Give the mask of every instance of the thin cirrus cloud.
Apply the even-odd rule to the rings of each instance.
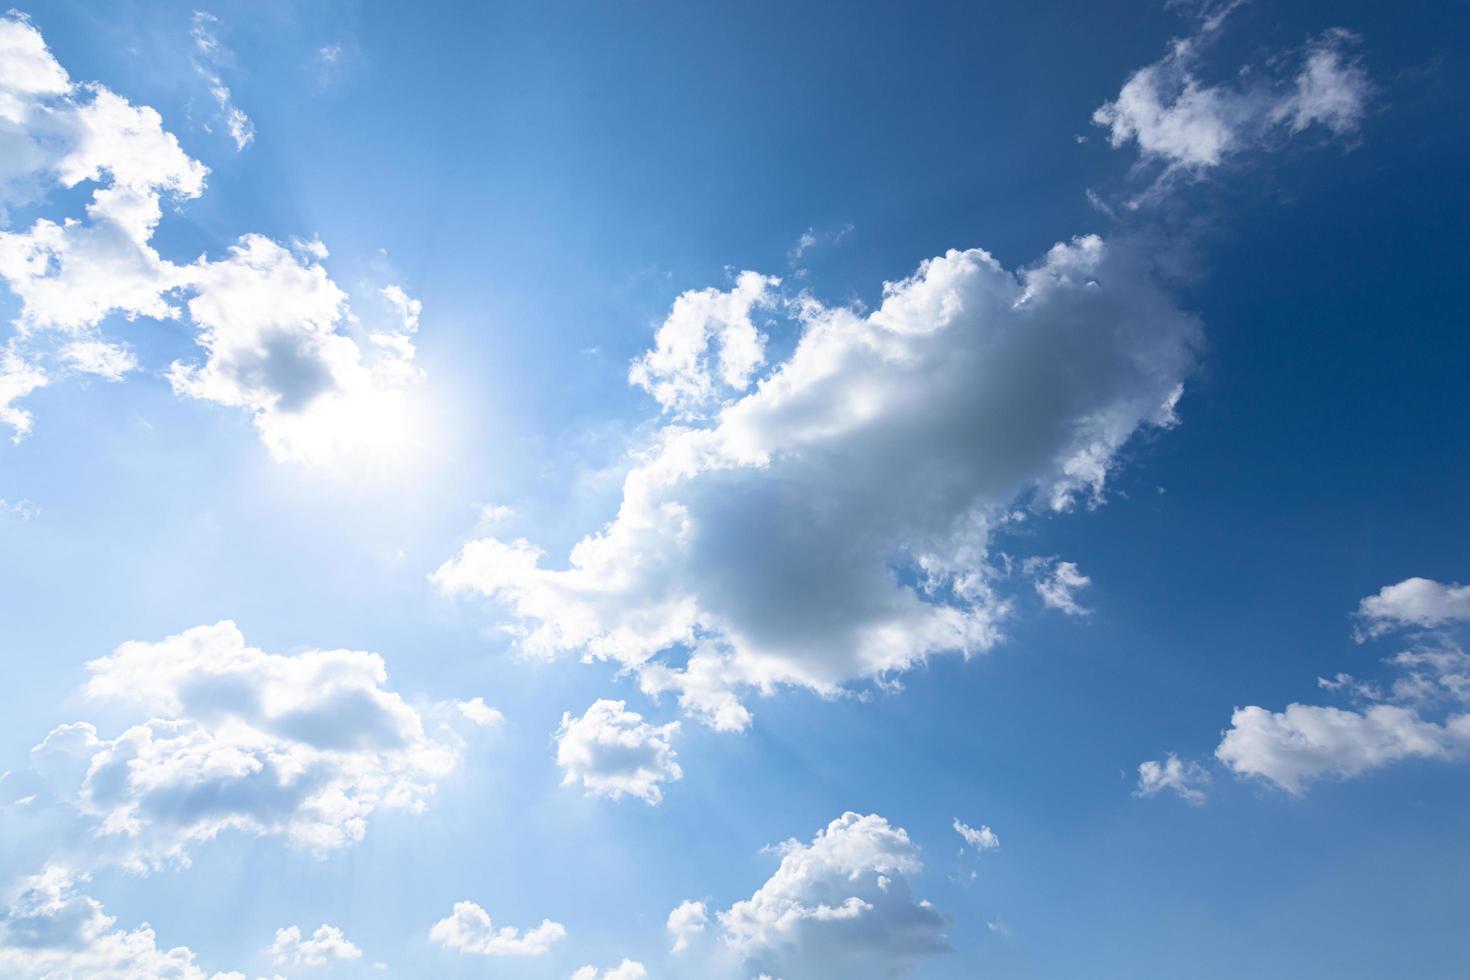
[[[743,695],[791,684],[834,695],[851,682],[896,674],[939,652],[981,653],[997,642],[1010,604],[991,587],[990,534],[1002,522],[1100,501],[1120,449],[1142,429],[1168,427],[1201,338],[1200,326],[1156,285],[1146,257],[1129,243],[1088,236],[1057,245],[1036,264],[1013,274],[982,250],[952,251],[923,263],[912,277],[885,285],[882,306],[870,314],[805,298],[789,304],[802,330],[794,352],[745,391],[744,356],[737,371],[710,370],[708,345],[734,321],[748,351],[745,319],[771,281],[742,275],[720,303],[704,291],[680,297],[654,348],[701,355],[661,358],[654,391],[717,392],[707,416],[685,415],[663,426],[625,480],[621,505],[613,522],[575,545],[564,567],[548,567],[533,543],[487,536],[469,542],[432,576],[444,592],[487,595],[507,609],[522,649],[545,656],[576,649],[637,672],[646,693],[674,692],[685,711],[721,730],[742,730],[752,719]],[[688,405],[682,394],[663,399],[663,408]],[[686,321],[699,315],[713,321],[696,331]]]
[[[0,418],[19,438],[33,429],[34,418],[18,403],[52,380],[52,372],[76,371],[118,378],[135,366],[101,330],[109,318],[177,320],[188,314],[205,355],[202,363],[176,362],[168,376],[177,394],[248,411],[273,458],[319,465],[354,449],[402,440],[406,423],[405,389],[422,375],[413,365],[420,306],[397,286],[386,286],[375,300],[381,307],[380,328],[356,337],[358,319],[321,264],[328,252],[318,241],[290,248],[259,235],[245,234],[222,259],[175,263],[152,246],[166,200],[179,206],[204,193],[209,169],[188,155],[154,109],[139,107],[101,85],[75,83],[51,54],[38,30],[21,15],[0,17],[0,136],[11,151],[0,169],[0,206],[43,201],[50,189],[95,185],[83,216],[42,217],[23,230],[0,230],[0,275],[22,304],[15,333],[0,356]],[[220,50],[204,19],[195,24],[200,53],[217,57]]]
[[[466,741],[454,723],[481,725],[463,712],[483,718],[483,702],[448,703],[424,715],[388,687],[384,662],[378,654],[347,650],[308,650],[287,657],[249,647],[236,626],[228,621],[192,629],[158,642],[129,642],[90,664],[83,699],[133,716],[137,721],[110,739],[88,721],[59,725],[32,752],[34,772],[46,799],[81,821],[82,837],[62,843],[86,867],[118,864],[140,871],[189,864],[192,849],[227,832],[279,837],[318,856],[362,840],[372,813],[384,808],[421,812],[435,791],[435,781],[454,770]]]
[[[950,951],[944,935],[950,919],[913,894],[913,878],[924,869],[919,851],[905,831],[880,816],[846,812],[805,843],[792,838],[774,850],[782,855],[778,870],[750,896],[717,913],[718,943],[699,943],[697,955],[705,957],[709,975],[838,976],[860,979],[904,975],[923,959]],[[702,903],[685,902],[669,918],[670,929],[690,947],[701,939],[707,922]]]
[[[1347,707],[1294,703],[1279,712],[1255,705],[1236,709],[1215,754],[1218,760],[1238,775],[1263,779],[1298,797],[1315,781],[1356,777],[1397,762],[1414,759],[1453,761],[1470,755],[1470,656],[1464,652],[1464,624],[1469,620],[1465,587],[1412,577],[1363,600],[1358,611],[1360,642],[1409,630],[1408,646],[1384,660],[1389,672],[1382,680],[1362,680],[1345,673],[1319,680],[1319,687],[1357,702]]]

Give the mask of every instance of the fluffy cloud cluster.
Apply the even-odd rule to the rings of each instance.
[[[35,767],[55,785],[57,794],[85,818],[105,859],[144,869],[171,862],[188,863],[190,846],[230,830],[257,835],[277,835],[318,854],[361,840],[370,814],[381,807],[421,810],[435,783],[457,763],[454,746],[427,733],[421,715],[387,685],[386,669],[378,654],[346,650],[311,650],[286,657],[249,647],[233,622],[193,628],[157,643],[131,642],[87,666],[91,674],[83,693],[88,700],[111,703],[146,719],[109,739],[88,721],[57,727],[32,753]]]
[[[1200,786],[1209,782],[1211,778],[1209,772],[1196,762],[1182,760],[1174,753],[1168,753],[1164,761],[1150,760],[1142,762],[1138,767],[1138,781],[1136,795],[1142,797],[1153,797],[1166,790],[1174,792],[1191,805],[1202,805],[1207,798]]]
[[[1385,660],[1394,674],[1386,684],[1341,674],[1318,682],[1325,690],[1343,693],[1361,704],[1350,708],[1293,703],[1278,713],[1256,705],[1236,709],[1215,756],[1236,773],[1266,779],[1294,795],[1301,794],[1312,781],[1328,777],[1349,778],[1407,758],[1454,759],[1470,754],[1470,657],[1463,650],[1458,626],[1469,620],[1465,587],[1416,578],[1392,585],[1363,600],[1359,608],[1360,641],[1407,629],[1423,630],[1410,635],[1410,646]]]
[[[680,779],[683,774],[669,740],[679,727],[677,721],[658,727],[646,723],[638,713],[627,710],[624,702],[603,699],[596,702],[578,719],[564,713],[557,735],[557,763],[564,771],[564,785],[580,782],[589,794],[617,799],[626,794],[641,798],[651,805],[657,805],[662,799],[661,783]]]
[[[455,904],[451,915],[435,923],[429,934],[430,940],[444,947],[465,953],[490,956],[541,956],[550,952],[552,945],[566,938],[566,931],[563,925],[548,919],[543,920],[540,925],[524,932],[512,927],[494,928],[487,912],[474,902],[464,901]]]
[[[398,437],[404,422],[403,387],[419,377],[412,365],[419,307],[396,286],[383,291],[385,328],[370,332],[365,345],[352,335],[359,323],[319,262],[327,254],[318,242],[290,249],[257,235],[245,235],[223,259],[177,264],[161,256],[151,244],[166,200],[181,202],[203,194],[208,169],[187,155],[153,108],[138,107],[98,84],[76,84],[53,58],[36,28],[18,14],[0,20],[0,157],[0,206],[38,201],[52,188],[95,184],[83,217],[41,218],[21,231],[0,230],[0,276],[22,303],[17,329],[0,362],[0,420],[21,436],[33,421],[15,402],[47,382],[46,364],[116,379],[137,366],[129,351],[98,334],[107,317],[178,319],[186,307],[207,357],[201,365],[174,364],[169,376],[177,393],[249,410],[270,452],[277,458],[320,463],[349,448]],[[237,144],[249,141],[248,121],[228,104],[228,91],[212,76]],[[196,22],[195,40],[202,53],[219,53],[205,18]],[[61,334],[60,350],[47,336]]]
[[[55,980],[85,977],[94,980],[138,980],[145,977],[172,980],[205,980],[207,974],[196,964],[194,952],[187,947],[159,948],[154,930],[145,924],[133,930],[117,929],[116,922],[95,899],[79,893],[69,873],[52,865],[39,874],[24,879],[0,915],[0,975]],[[211,980],[231,980],[242,975],[215,973]]]
[[[310,938],[304,938],[301,929],[294,925],[277,930],[274,941],[267,951],[276,966],[316,967],[323,966],[333,961],[346,961],[360,959],[363,953],[356,945],[346,939],[341,929],[325,924],[317,928]]]
[[[950,951],[943,937],[948,921],[926,901],[914,899],[909,877],[923,870],[918,849],[902,828],[892,827],[882,816],[846,813],[818,832],[809,844],[791,840],[781,846],[781,866],[751,897],[718,914],[724,951],[738,957],[747,973],[793,976],[891,977],[909,969],[919,958]],[[692,911],[680,921],[690,923],[701,921]]]
[[[1018,505],[1045,512],[1099,500],[1121,447],[1143,427],[1169,425],[1200,336],[1199,326],[1159,290],[1146,263],[1125,244],[1087,237],[1053,247],[1038,264],[1013,274],[981,250],[953,251],[925,262],[908,280],[885,284],[883,304],[871,312],[801,300],[792,305],[803,331],[792,355],[706,420],[685,418],[664,427],[625,481],[619,513],[606,527],[578,542],[563,568],[547,567],[532,543],[487,537],[469,542],[433,576],[443,591],[483,594],[509,607],[522,648],[545,655],[574,649],[639,672],[646,693],[676,692],[682,707],[720,729],[739,730],[751,720],[741,692],[792,683],[832,694],[853,680],[893,675],[938,652],[981,652],[996,642],[1007,605],[991,589],[987,547],[994,526],[1023,517]],[[722,310],[747,308],[771,281],[742,276]],[[703,337],[710,335],[709,294],[695,293]],[[668,351],[703,347],[660,339]],[[695,377],[713,377],[695,360]]]
[[[1115,99],[1096,109],[1092,122],[1107,129],[1113,147],[1135,143],[1144,161],[1159,163],[1163,169],[1157,189],[1178,178],[1198,176],[1249,149],[1263,147],[1317,125],[1339,138],[1357,131],[1373,89],[1365,71],[1350,52],[1356,38],[1342,29],[1329,30],[1312,41],[1296,61],[1295,72],[1282,78],[1261,70],[1241,70],[1231,80],[1209,85],[1199,79],[1203,53],[1224,20],[1223,14],[1209,18],[1196,36],[1173,41],[1165,57],[1132,73]]]
[[[571,975],[571,980],[644,980],[648,975],[646,968],[639,962],[624,958],[621,963],[604,971],[599,972],[595,966],[587,965],[580,968]]]

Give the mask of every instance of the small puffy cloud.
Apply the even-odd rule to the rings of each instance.
[[[1282,138],[1318,125],[1339,138],[1356,132],[1374,90],[1363,67],[1350,53],[1356,37],[1338,28],[1316,37],[1295,60],[1296,73],[1276,78],[1269,71],[1241,70],[1230,80],[1212,84],[1200,80],[1204,53],[1224,18],[1209,18],[1198,35],[1173,41],[1165,57],[1132,73],[1116,97],[1095,110],[1092,122],[1108,130],[1112,147],[1135,143],[1144,161],[1159,163],[1163,170],[1155,191],[1174,179],[1199,176],[1250,149],[1267,148]]]
[[[72,876],[60,866],[48,866],[43,872],[23,880],[0,914],[0,975],[57,980],[84,977],[94,980],[165,980],[206,980],[206,972],[196,964],[194,952],[187,947],[159,948],[155,931],[145,923],[134,930],[119,929],[97,900],[78,892]],[[226,980],[239,974],[216,974],[210,980]]]
[[[469,700],[454,702],[454,706],[463,717],[473,724],[482,727],[488,727],[501,724],[504,720],[504,715],[498,710],[487,705],[482,698],[478,696]]]
[[[1017,514],[1053,512],[1100,501],[1120,449],[1141,429],[1175,424],[1175,408],[1201,336],[1198,321],[1176,308],[1155,283],[1148,263],[1129,246],[1089,236],[1055,246],[1035,265],[1013,274],[982,250],[952,251],[926,262],[908,279],[886,284],[880,309],[827,308],[808,298],[794,308],[803,332],[792,354],[711,417],[663,425],[625,479],[621,504],[613,521],[581,540],[559,568],[532,542],[487,536],[469,542],[432,576],[442,591],[485,595],[503,605],[522,650],[539,656],[574,650],[636,671],[647,694],[675,693],[683,709],[720,729],[739,730],[751,722],[742,694],[795,684],[833,696],[853,681],[887,678],[941,652],[978,653],[997,643],[1009,605],[991,589],[991,531]],[[638,369],[650,379],[686,376],[646,365],[674,363],[673,350],[704,349],[665,337]]]
[[[386,668],[378,654],[346,650],[310,650],[285,657],[249,647],[232,622],[194,628],[156,643],[130,642],[87,666],[91,676],[82,693],[88,701],[105,702],[143,719],[113,738],[102,738],[93,723],[79,722],[58,727],[32,752],[35,768],[56,783],[56,794],[88,822],[103,861],[115,861],[143,871],[170,862],[188,864],[190,847],[227,831],[279,836],[318,855],[362,839],[369,816],[380,808],[423,809],[437,779],[456,766],[456,749],[427,735],[420,714],[387,686]]]
[[[1152,797],[1165,790],[1171,790],[1193,806],[1203,805],[1207,797],[1199,787],[1210,782],[1210,774],[1196,762],[1182,760],[1174,753],[1168,753],[1163,762],[1152,760],[1142,762],[1138,767],[1138,782],[1135,795],[1142,797]]]
[[[703,935],[710,922],[706,904],[701,901],[686,900],[670,912],[665,925],[674,941],[670,952],[679,953],[688,949],[692,940]]]
[[[1076,592],[1091,586],[1091,578],[1082,574],[1075,562],[1031,559],[1026,562],[1027,570],[1032,577],[1035,590],[1047,607],[1060,611],[1070,616],[1085,616],[1091,612],[1077,601]]]
[[[294,925],[276,930],[274,943],[266,950],[275,966],[316,967],[323,966],[333,961],[355,960],[361,958],[362,952],[356,945],[346,939],[341,929],[322,923],[309,938],[304,938],[301,929]]]
[[[683,774],[669,741],[679,728],[678,721],[655,727],[646,723],[638,713],[626,710],[625,702],[599,699],[580,717],[574,718],[565,712],[557,736],[557,763],[565,772],[563,784],[581,783],[588,794],[616,799],[626,794],[640,798],[651,805],[657,805],[662,799],[661,783],[681,779]]]
[[[489,914],[474,902],[462,901],[455,904],[451,915],[437,922],[430,930],[429,940],[446,948],[475,955],[528,957],[546,955],[553,945],[566,937],[566,930],[561,924],[548,919],[543,920],[540,925],[524,932],[512,927],[493,928]]]
[[[1235,709],[1230,726],[1216,751],[1217,758],[1237,774],[1264,777],[1293,795],[1300,795],[1311,781],[1326,777],[1349,778],[1408,758],[1445,758],[1470,750],[1470,715],[1458,714],[1442,724],[1424,720],[1413,709],[1394,705],[1375,705],[1362,712],[1327,706],[1291,704],[1282,713],[1255,706]]]
[[[998,837],[987,825],[981,825],[978,829],[970,826],[955,818],[953,822],[953,828],[969,846],[979,853],[989,850],[997,849],[1000,845]]]
[[[781,280],[746,271],[739,274],[735,286],[727,291],[712,289],[686,291],[677,298],[670,313],[655,335],[655,347],[634,362],[629,375],[630,382],[649,391],[667,412],[692,413],[708,407],[721,391],[737,392],[747,388],[754,371],[764,362],[764,338],[752,319],[753,311],[774,305],[774,290]]]
[[[918,850],[903,829],[892,826],[881,816],[846,813],[818,832],[809,844],[791,840],[781,846],[782,859],[778,870],[749,898],[718,914],[726,947],[741,958],[749,972],[791,976],[891,977],[907,971],[919,958],[950,951],[943,935],[949,921],[926,901],[914,899],[910,878],[923,870]]]
[[[624,959],[617,965],[601,972],[594,966],[590,965],[583,966],[571,974],[571,980],[644,980],[648,975],[646,968],[639,962],[628,959]]]
[[[1430,629],[1451,624],[1470,622],[1470,585],[1446,584],[1420,577],[1412,577],[1398,583],[1384,587],[1376,594],[1362,599],[1357,612],[1359,627],[1356,635],[1360,641],[1381,636],[1393,631],[1406,628]]]

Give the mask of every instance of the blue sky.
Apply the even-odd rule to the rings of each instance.
[[[1467,375],[1463,4],[790,4],[31,4],[0,24],[0,667],[0,975],[23,977],[859,977],[1134,978],[1463,976],[1470,952],[1459,912],[1470,897],[1470,656]]]

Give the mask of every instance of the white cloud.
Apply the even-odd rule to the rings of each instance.
[[[48,383],[48,376],[42,367],[16,352],[14,344],[0,350],[0,422],[13,430],[13,441],[18,441],[32,429],[33,421],[32,414],[14,404]]]
[[[1237,774],[1263,778],[1298,796],[1312,782],[1326,777],[1351,778],[1405,759],[1462,759],[1470,752],[1470,657],[1461,646],[1462,625],[1470,620],[1470,588],[1411,577],[1362,600],[1357,611],[1356,639],[1362,643],[1397,630],[1412,629],[1411,646],[1383,660],[1393,673],[1383,681],[1362,680],[1345,673],[1317,680],[1320,688],[1368,705],[1353,709],[1292,703],[1279,713],[1255,705],[1236,709],[1215,755]]]
[[[662,799],[661,783],[683,778],[669,739],[680,729],[678,721],[657,727],[644,722],[642,716],[625,708],[625,702],[600,699],[591,705],[581,717],[575,719],[565,712],[557,734],[557,763],[564,771],[564,785],[580,781],[588,794],[617,799],[626,794],[640,798],[651,805],[657,805]]]
[[[39,511],[31,501],[23,499],[12,502],[0,497],[0,516],[11,515],[22,521],[29,521],[38,516]]]
[[[59,356],[73,368],[83,373],[95,375],[113,381],[122,380],[125,374],[138,368],[138,363],[132,352],[124,345],[93,339],[72,342],[61,348]]]
[[[997,849],[1000,845],[998,837],[986,824],[976,829],[955,818],[953,822],[954,829],[969,846],[982,853],[987,850]]]
[[[109,312],[167,318],[178,314],[163,295],[175,287],[174,269],[147,244],[161,215],[160,195],[186,200],[202,193],[208,168],[187,156],[154,109],[136,106],[102,86],[73,84],[30,22],[13,15],[0,18],[0,62],[16,62],[0,75],[0,143],[7,151],[8,163],[0,167],[0,203],[38,199],[53,186],[72,188],[87,180],[99,183],[86,208],[87,220],[68,219],[62,224],[42,218],[24,232],[0,231],[0,273],[23,303],[19,324],[23,329],[54,328],[76,332],[96,325]]]
[[[465,719],[478,726],[487,727],[498,725],[504,722],[504,715],[498,710],[487,705],[481,696],[469,700],[455,702],[455,707]]]
[[[706,905],[703,901],[686,900],[669,913],[665,927],[674,939],[670,952],[679,953],[688,949],[692,940],[704,934],[709,922],[709,917]]]
[[[751,318],[754,310],[771,308],[775,302],[774,290],[781,280],[746,270],[738,275],[735,286],[727,291],[712,289],[686,291],[675,300],[670,314],[655,334],[655,347],[633,362],[629,376],[630,383],[647,389],[667,411],[685,414],[699,414],[717,401],[717,394],[746,390],[755,371],[764,361],[764,338]],[[718,351],[711,355],[712,344]]]
[[[275,458],[324,463],[346,450],[398,438],[403,414],[403,359],[413,357],[413,349],[390,351],[383,362],[392,377],[381,379],[364,359],[361,346],[337,329],[347,315],[346,296],[311,256],[296,254],[263,236],[249,235],[231,248],[228,259],[191,266],[190,281],[197,294],[187,303],[191,317],[200,327],[199,343],[208,354],[203,365],[173,364],[169,380],[179,394],[250,410],[265,444]],[[397,332],[381,332],[381,337],[400,336]]]
[[[224,49],[213,30],[219,22],[217,17],[202,11],[196,11],[193,16],[192,36],[194,40],[196,54],[195,69],[208,86],[211,95],[218,107],[219,117],[235,145],[237,151],[241,151],[254,140],[254,126],[248,116],[233,103],[231,92],[224,84],[217,67],[221,62],[229,60],[229,52]]]
[[[1357,634],[1360,641],[1381,636],[1394,630],[1412,627],[1428,629],[1456,623],[1470,622],[1470,585],[1446,584],[1420,577],[1412,577],[1398,583],[1384,587],[1377,594],[1362,599],[1358,611],[1360,626]]]
[[[427,737],[419,713],[386,687],[386,669],[378,654],[346,650],[310,650],[286,657],[248,647],[234,623],[198,627],[156,643],[130,642],[87,666],[91,676],[82,693],[89,701],[109,703],[146,719],[110,739],[100,738],[94,724],[82,722],[57,727],[32,753],[36,768],[57,784],[57,793],[87,819],[103,859],[143,870],[171,862],[188,864],[190,846],[231,830],[257,835],[280,835],[295,845],[319,854],[360,841],[371,813],[383,807],[421,811],[438,778],[450,772],[457,760],[452,746]]]
[[[1336,136],[1346,136],[1357,130],[1373,90],[1365,71],[1349,51],[1356,38],[1339,28],[1325,32],[1307,46],[1295,74],[1281,79],[1259,70],[1241,70],[1233,80],[1208,85],[1199,78],[1204,53],[1227,13],[1207,19],[1196,36],[1173,41],[1165,57],[1129,76],[1116,98],[1096,109],[1092,122],[1108,130],[1112,147],[1135,143],[1143,159],[1163,166],[1155,192],[1180,177],[1197,177],[1249,149],[1266,148],[1279,139],[1318,124]]]
[[[1216,751],[1216,756],[1237,774],[1258,776],[1270,780],[1293,795],[1300,795],[1309,782],[1328,776],[1349,778],[1406,758],[1444,758],[1470,748],[1470,714],[1454,715],[1444,725],[1426,721],[1410,708],[1392,705],[1377,705],[1360,712],[1325,706],[1290,704],[1282,713],[1255,706],[1235,709],[1230,726]]]
[[[275,966],[322,967],[332,961],[356,960],[362,957],[362,950],[346,939],[341,929],[327,924],[323,924],[317,928],[309,939],[304,939],[301,929],[294,925],[276,930],[274,943],[267,950]]]
[[[1091,585],[1091,579],[1081,573],[1074,562],[1030,559],[1026,564],[1028,572],[1033,578],[1034,588],[1046,606],[1072,616],[1086,615],[1091,612],[1076,600],[1076,592]]]
[[[430,930],[429,939],[447,948],[459,950],[463,953],[492,956],[539,956],[548,954],[553,944],[566,938],[566,929],[559,923],[546,919],[538,926],[523,933],[512,927],[493,928],[490,917],[483,908],[470,901],[462,901],[455,904],[451,915],[437,922]]]
[[[1339,136],[1357,131],[1373,89],[1362,66],[1347,54],[1347,48],[1358,40],[1348,31],[1339,28],[1327,31],[1308,46],[1305,63],[1295,78],[1292,93],[1276,105],[1273,111],[1275,120],[1287,123],[1293,132],[1298,132],[1318,123]]]
[[[159,948],[154,930],[145,923],[134,930],[117,929],[115,918],[104,913],[101,903],[77,892],[73,878],[65,869],[54,865],[24,880],[0,915],[0,975],[55,980],[85,977],[91,980],[164,980],[205,980],[206,974],[195,962],[195,954],[187,947]],[[238,974],[212,974],[213,980],[225,980]]]
[[[742,959],[749,971],[791,976],[891,977],[909,969],[918,958],[950,950],[943,938],[948,920],[925,901],[915,901],[909,878],[923,869],[918,850],[903,829],[890,826],[882,816],[847,813],[817,833],[809,845],[791,839],[782,846],[780,868],[748,899],[737,902],[718,916],[726,946]]]
[[[1152,760],[1142,762],[1138,767],[1139,778],[1135,795],[1142,797],[1152,797],[1166,789],[1171,790],[1193,806],[1203,805],[1207,797],[1199,787],[1210,782],[1210,774],[1196,762],[1182,760],[1174,753],[1168,753],[1163,762]]]
[[[13,150],[11,166],[0,165],[0,202],[38,198],[51,188],[97,182],[82,218],[40,219],[23,231],[0,231],[0,275],[22,303],[17,325],[25,339],[44,331],[58,331],[72,340],[58,352],[63,364],[115,378],[133,365],[120,357],[124,348],[96,336],[108,317],[175,319],[183,314],[177,300],[183,297],[208,357],[202,365],[174,364],[170,377],[176,392],[248,410],[274,458],[323,463],[348,449],[380,447],[403,439],[406,409],[403,388],[420,379],[413,342],[422,306],[395,285],[380,291],[393,325],[368,332],[366,347],[350,334],[357,321],[319,262],[326,254],[319,242],[304,244],[299,255],[260,235],[244,235],[223,260],[180,265],[160,256],[151,243],[163,215],[163,198],[181,201],[202,195],[208,169],[187,155],[153,108],[135,106],[102,86],[73,84],[28,21],[0,17],[0,62],[13,57],[18,65],[0,74],[0,147]],[[0,365],[0,420],[22,436],[33,422],[15,403],[45,381],[40,356],[27,356],[28,372]],[[223,56],[204,13],[195,20],[196,51],[212,60]],[[248,142],[248,121],[231,109],[229,118],[236,143]],[[11,344],[10,359],[22,356]]]
[[[640,671],[646,692],[677,691],[682,707],[721,729],[742,729],[751,718],[739,694],[794,683],[831,695],[853,680],[889,676],[940,652],[978,653],[996,643],[1007,603],[993,595],[987,558],[990,530],[1025,505],[1042,512],[1099,500],[1119,449],[1142,427],[1169,425],[1201,331],[1162,294],[1144,262],[1125,244],[1088,237],[1054,247],[1039,264],[1013,275],[982,250],[954,251],[923,263],[912,278],[886,285],[884,303],[872,314],[803,300],[796,309],[804,330],[793,354],[711,419],[666,425],[627,476],[616,519],[575,546],[565,568],[544,567],[542,551],[528,542],[485,537],[468,543],[432,577],[446,593],[480,593],[508,606],[523,650],[541,656],[572,649]]]
[[[571,976],[571,980],[644,980],[648,975],[646,968],[639,962],[628,959],[624,959],[617,965],[599,973],[596,967],[591,965],[584,966],[575,971]]]

